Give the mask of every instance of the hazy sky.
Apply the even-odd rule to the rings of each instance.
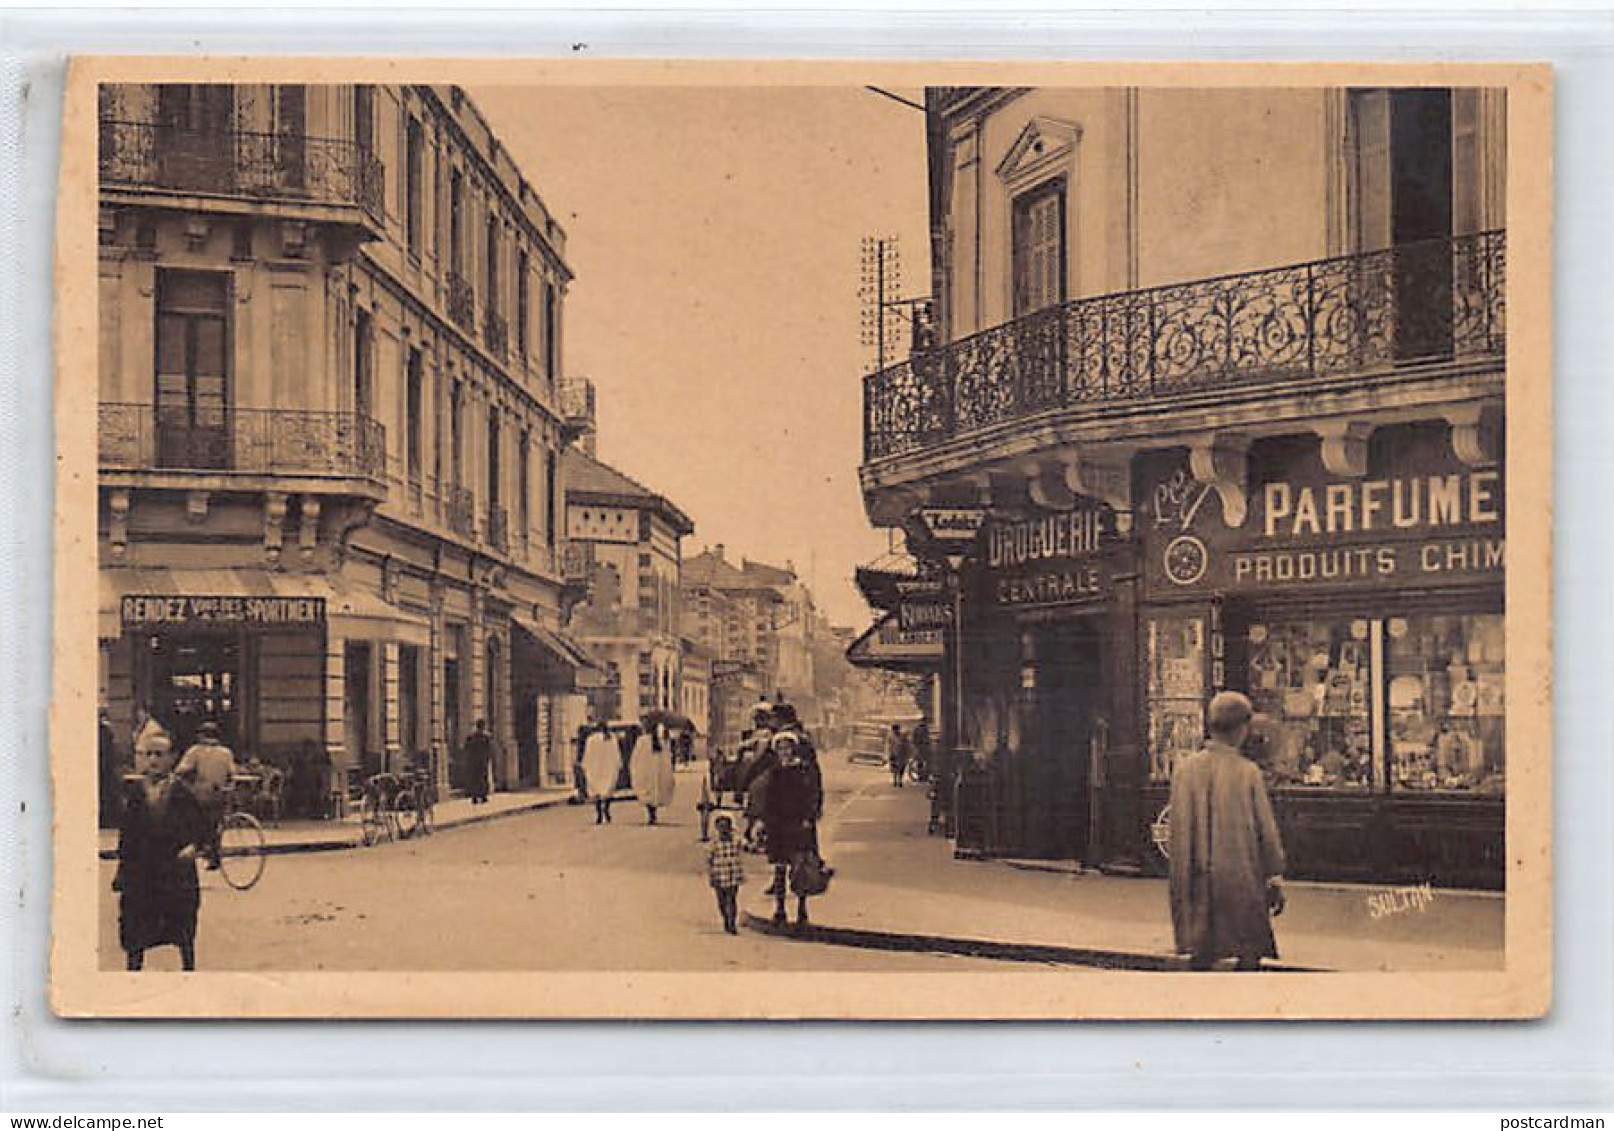
[[[872,616],[849,581],[854,566],[885,551],[886,535],[868,526],[856,482],[862,442],[858,287],[860,239],[869,235],[900,235],[908,295],[929,290],[923,114],[860,88],[503,88],[469,92],[567,233],[567,260],[576,274],[565,308],[566,371],[594,379],[598,390],[598,456],[678,503],[697,524],[685,556],[722,542],[729,557],[794,562],[833,621],[862,628]]]

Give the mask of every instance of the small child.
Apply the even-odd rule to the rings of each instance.
[[[737,900],[739,887],[744,881],[744,871],[740,845],[733,835],[734,829],[732,818],[721,814],[715,821],[716,839],[708,851],[708,871],[710,883],[716,894],[717,904],[723,918],[725,932],[737,935]]]

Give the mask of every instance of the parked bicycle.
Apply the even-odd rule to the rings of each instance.
[[[361,806],[361,842],[368,847],[385,840],[407,839],[418,833],[424,835],[430,832],[436,800],[436,787],[428,771],[412,770],[401,775],[385,772],[371,776],[365,781]]]

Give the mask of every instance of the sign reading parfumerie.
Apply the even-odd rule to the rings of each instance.
[[[320,597],[165,596],[128,595],[121,599],[121,621],[125,628],[182,627],[200,625],[310,626],[325,624],[327,602]]]

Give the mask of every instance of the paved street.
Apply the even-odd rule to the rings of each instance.
[[[746,930],[738,938],[724,935],[706,879],[695,810],[700,775],[682,771],[672,821],[648,828],[642,806],[618,802],[612,826],[595,827],[591,808],[563,806],[368,849],[272,856],[260,883],[246,894],[232,891],[205,871],[198,946],[199,968],[218,970],[652,970],[796,969],[865,971],[1003,969],[1001,962],[940,955],[886,953],[773,939]],[[826,813],[834,816],[856,789],[890,780],[876,771],[827,756]],[[121,969],[111,862],[102,862],[101,955],[103,969]],[[148,954],[148,970],[178,969],[177,951],[167,947]],[[749,857],[749,888],[766,886],[766,864]]]

